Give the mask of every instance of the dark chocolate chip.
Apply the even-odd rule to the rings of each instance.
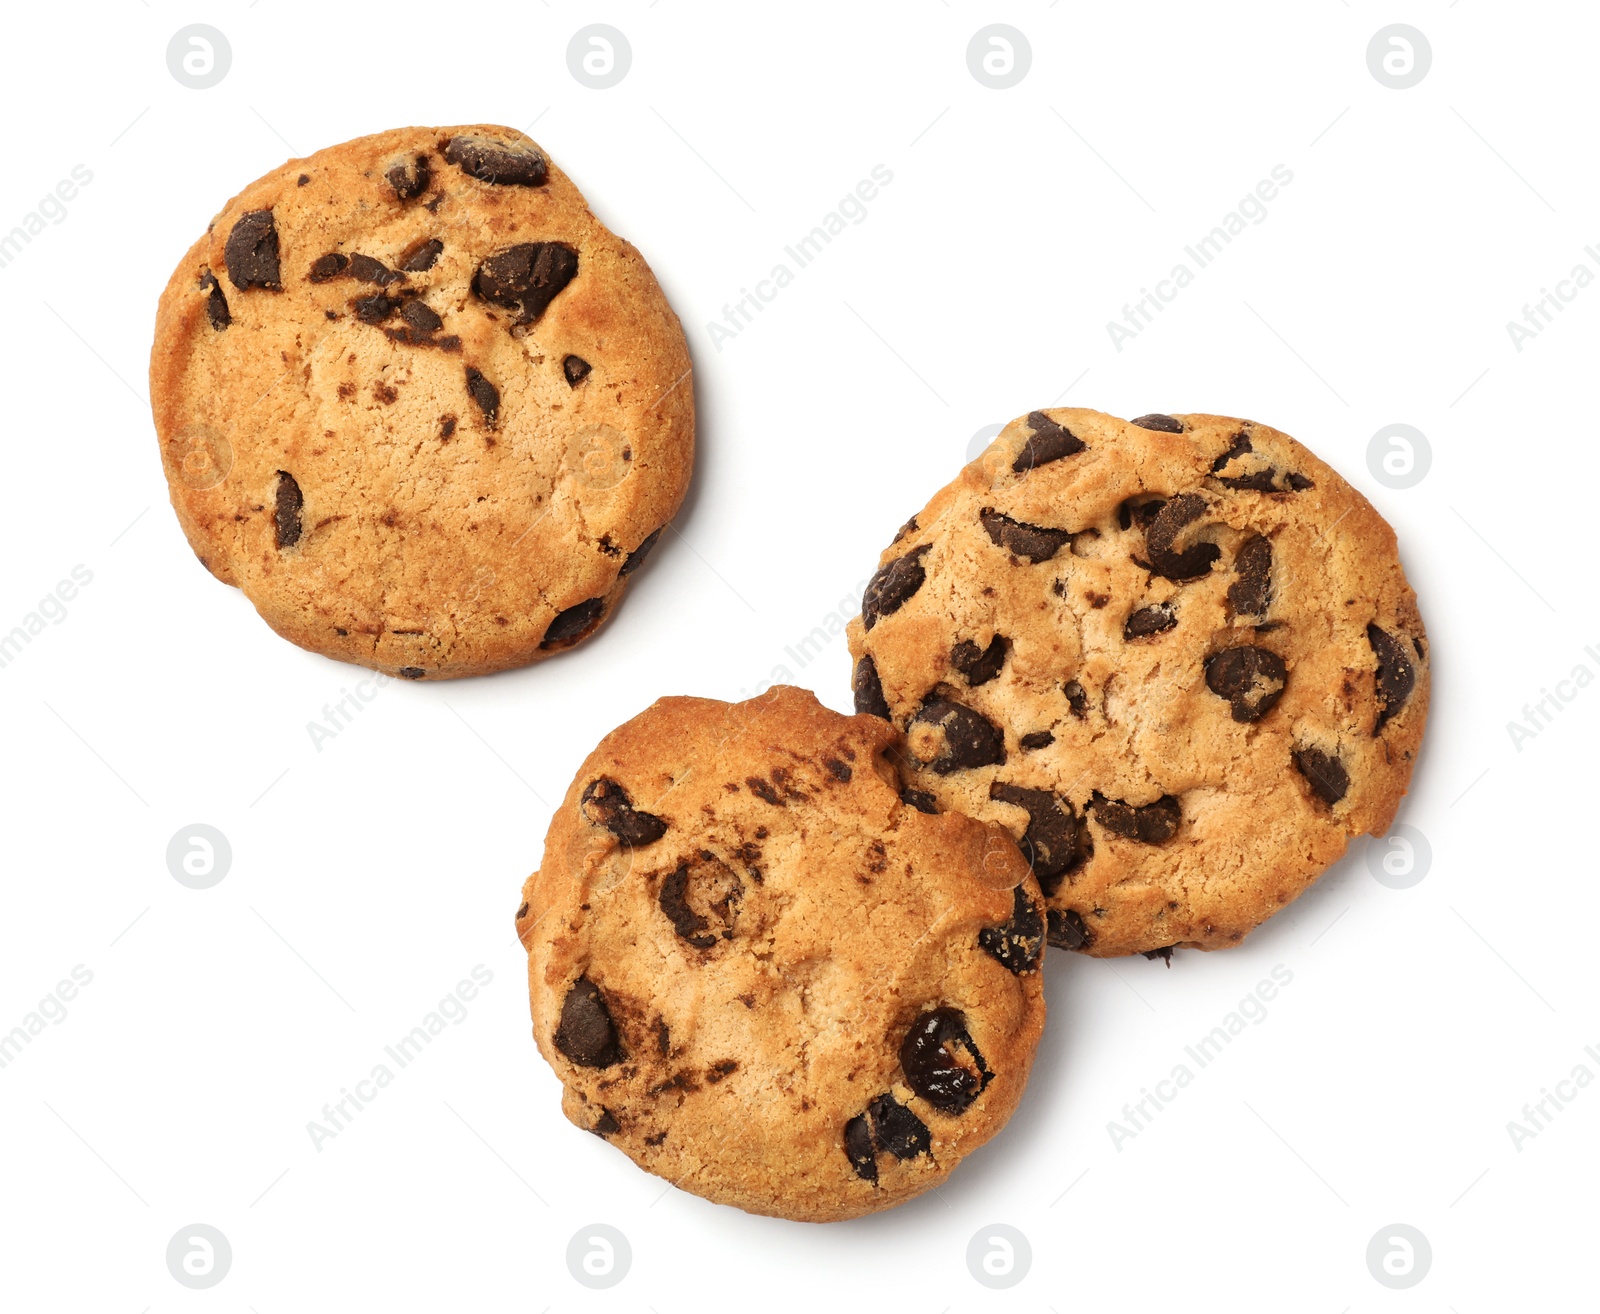
[[[340,252],[329,252],[317,258],[312,264],[308,273],[308,280],[313,283],[320,283],[332,280],[345,273],[350,263],[349,257]]]
[[[857,1176],[876,1185],[878,1179],[878,1171],[874,1146],[867,1116],[863,1114],[850,1119],[845,1128],[843,1139],[845,1153]]]
[[[1091,944],[1092,937],[1081,915],[1075,909],[1060,910],[1052,909],[1048,911],[1047,932],[1048,943],[1052,946],[1072,950],[1084,950]]]
[[[279,470],[275,497],[274,519],[276,546],[280,549],[292,546],[298,542],[302,532],[301,515],[303,500],[301,489],[292,474]]]
[[[354,253],[348,259],[348,273],[358,280],[383,286],[387,286],[404,277],[399,272],[391,270],[376,258],[359,253]]]
[[[590,1130],[593,1134],[603,1137],[611,1135],[621,1130],[621,1124],[610,1111],[602,1107],[601,1116]]]
[[[414,680],[423,678],[427,672],[422,668],[411,666],[399,668],[399,675],[405,678]]]
[[[932,793],[903,786],[900,793],[901,802],[927,815],[937,815],[938,811],[936,798]]]
[[[1316,797],[1330,806],[1340,801],[1348,790],[1349,778],[1347,771],[1337,756],[1330,755],[1315,747],[1294,749],[1291,756],[1294,767],[1306,779]]]
[[[407,272],[424,272],[432,268],[443,249],[443,243],[439,239],[430,238],[411,249],[402,257],[401,269]]]
[[[593,631],[603,617],[605,609],[605,600],[602,596],[586,600],[559,612],[550,623],[540,644],[542,651],[572,645]]]
[[[1164,504],[1146,529],[1146,544],[1150,555],[1152,573],[1176,580],[1192,579],[1207,574],[1222,553],[1215,543],[1197,542],[1183,552],[1173,552],[1173,546],[1180,532],[1206,512],[1206,503],[1199,494],[1182,494]]]
[[[428,157],[424,154],[418,154],[412,160],[395,162],[385,173],[385,178],[401,201],[413,200],[426,190],[432,177]]]
[[[772,784],[759,776],[751,776],[746,778],[745,783],[752,793],[770,805],[780,807],[787,807],[786,801]]]
[[[1006,638],[996,634],[986,648],[980,648],[973,640],[962,640],[952,648],[951,661],[956,670],[964,676],[969,686],[974,687],[984,684],[998,675],[1004,663],[1010,644]]]
[[[1124,499],[1118,508],[1118,521],[1121,529],[1128,530],[1136,525],[1141,531],[1145,531],[1158,513],[1166,504],[1165,499],[1158,498],[1141,501],[1136,497]]]
[[[1074,717],[1081,720],[1086,718],[1088,710],[1088,697],[1083,685],[1077,679],[1066,682],[1062,689],[1067,701],[1071,712]]]
[[[1227,589],[1227,600],[1236,614],[1261,616],[1265,614],[1271,602],[1271,573],[1273,554],[1270,539],[1257,535],[1243,541],[1235,557],[1235,578]]]
[[[421,299],[410,299],[403,304],[400,311],[401,317],[416,333],[427,335],[438,331],[443,325],[442,318]]]
[[[1140,952],[1145,958],[1152,961],[1159,959],[1163,961],[1170,970],[1172,957],[1176,946],[1170,945]]]
[[[621,1053],[615,1027],[607,1005],[598,987],[585,976],[580,976],[568,991],[562,1007],[560,1019],[553,1038],[555,1047],[574,1063],[585,1067],[606,1068],[620,1061]]]
[[[932,1106],[947,1114],[958,1115],[966,1110],[992,1079],[992,1075],[970,1034],[964,1014],[950,1007],[939,1007],[923,1014],[912,1024],[900,1048],[901,1067],[911,1088]]]
[[[568,354],[562,361],[563,374],[570,387],[575,387],[588,376],[592,368],[590,364],[577,355]]]
[[[221,286],[213,274],[208,270],[202,277],[199,285],[202,290],[209,289],[206,304],[207,316],[214,330],[219,331],[225,330],[231,323],[231,313]]]
[[[1151,845],[1163,845],[1176,834],[1181,822],[1180,800],[1171,795],[1165,795],[1153,802],[1142,806],[1132,806],[1123,801],[1107,799],[1096,790],[1091,801],[1093,815],[1103,828],[1113,835]]]
[[[1183,433],[1183,424],[1172,416],[1156,413],[1152,413],[1135,418],[1129,422],[1133,425],[1147,430],[1171,433]]]
[[[601,776],[585,787],[580,799],[580,809],[587,820],[612,832],[625,848],[643,847],[660,839],[667,829],[667,822],[660,817],[645,811],[635,809],[627,790],[612,778]]]
[[[958,770],[1005,763],[1004,737],[999,728],[973,709],[947,699],[934,699],[924,705],[914,718],[914,722],[939,726],[944,732],[944,748],[928,765],[936,774],[945,775]]]
[[[1213,461],[1211,468],[1213,473],[1219,472],[1238,456],[1252,452],[1253,448],[1250,438],[1241,430],[1233,436],[1227,449]]]
[[[1124,640],[1132,640],[1158,634],[1174,627],[1177,622],[1175,609],[1168,603],[1145,606],[1133,612],[1124,624]]]
[[[302,173],[297,177],[297,186],[304,186],[308,184],[310,180],[310,175]]]
[[[443,151],[445,159],[461,168],[465,173],[486,183],[535,187],[544,185],[548,176],[548,165],[542,153],[532,147],[500,142],[480,137],[463,136],[450,139]]]
[[[654,531],[643,540],[627,557],[619,570],[619,578],[631,575],[646,559],[659,541],[665,527],[664,526]]]
[[[1069,543],[1073,536],[1071,531],[1029,525],[1006,516],[989,507],[980,510],[980,521],[992,542],[1017,556],[1025,557],[1035,564],[1052,559],[1061,548]]]
[[[1284,479],[1291,491],[1305,491],[1315,487],[1314,481],[1296,472],[1287,472]]]
[[[864,628],[870,631],[878,620],[897,611],[919,590],[927,577],[921,559],[930,549],[931,545],[923,545],[881,567],[870,580],[863,594],[862,615]]]
[[[872,1100],[867,1111],[872,1123],[875,1142],[878,1148],[893,1153],[897,1159],[907,1160],[930,1151],[931,1138],[928,1128],[918,1117],[886,1092]]]
[[[1013,464],[1012,469],[1014,473],[1026,473],[1037,467],[1086,450],[1086,445],[1068,430],[1041,411],[1033,411],[1026,417],[1031,433]]]
[[[520,906],[515,916],[515,920],[519,921],[526,915],[529,910],[530,904],[525,900]]]
[[[1367,637],[1377,659],[1376,692],[1379,708],[1373,731],[1374,737],[1382,730],[1387,721],[1400,712],[1415,686],[1415,668],[1403,645],[1373,622],[1367,625]]]
[[[1045,944],[1045,918],[1021,884],[1014,888],[1014,905],[1012,918],[1002,925],[982,928],[978,936],[979,945],[1010,971],[1019,975],[1035,970],[1039,964]]]
[[[1047,730],[1023,734],[1019,739],[1019,746],[1025,750],[1037,750],[1051,745],[1055,738],[1052,732]]]
[[[369,296],[355,299],[350,303],[357,318],[368,324],[380,324],[391,316],[401,303],[383,293],[377,293]]]
[[[1089,836],[1068,799],[1049,790],[1028,788],[993,780],[989,788],[989,797],[993,800],[1020,807],[1027,812],[1029,820],[1019,845],[1047,897],[1054,894],[1064,876],[1080,867],[1089,855]]]
[[[891,717],[873,657],[869,654],[861,657],[855,667],[852,679],[855,713],[877,716],[888,721]]]
[[[496,426],[500,400],[498,389],[475,367],[467,366],[465,371],[467,390],[485,418],[486,427],[492,431]]]
[[[916,532],[919,528],[918,518],[914,515],[897,530],[891,545],[898,542],[910,533]]]
[[[454,435],[459,419],[453,414],[445,414],[440,417],[440,439],[447,441]]]
[[[1275,479],[1277,470],[1271,466],[1266,466],[1249,474],[1236,477],[1220,477],[1219,482],[1226,487],[1236,490],[1249,490],[1269,493],[1276,491]]]
[[[738,876],[732,869],[709,855],[702,854],[700,860],[692,865],[685,860],[663,881],[658,900],[660,908],[672,924],[676,933],[695,949],[710,949],[720,938],[731,939],[743,888]],[[701,905],[705,911],[696,910],[695,904]]]
[[[1280,699],[1286,685],[1287,671],[1281,656],[1267,649],[1250,646],[1238,646],[1221,650],[1207,659],[1204,666],[1206,684],[1211,691],[1230,702],[1234,721],[1249,724],[1261,719]]]
[[[279,243],[272,210],[268,208],[245,213],[233,225],[225,245],[225,259],[231,281],[240,291],[255,287],[280,289]]]
[[[560,242],[535,242],[518,244],[485,259],[474,274],[471,288],[481,299],[512,312],[517,324],[530,324],[538,320],[555,297],[571,282],[578,272],[578,252],[572,247]]]
[[[824,766],[833,777],[842,783],[847,783],[853,779],[853,770],[848,764],[837,758],[829,757],[824,760]]]

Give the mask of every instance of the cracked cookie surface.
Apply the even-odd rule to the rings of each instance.
[[[664,698],[605,738],[585,762],[552,821],[540,869],[527,881],[516,929],[528,952],[534,1039],[563,1084],[565,1115],[684,1190],[754,1212],[808,1221],[836,1220],[887,1208],[942,1183],[958,1162],[1002,1127],[1021,1097],[1045,1018],[1040,972],[1045,928],[1041,892],[1005,829],[956,815],[930,816],[903,801],[887,753],[899,738],[881,719],[832,713],[807,692],[781,686],[740,705],[688,697]]]
[[[694,459],[693,387],[683,331],[643,258],[596,219],[575,186],[530,139],[506,127],[404,128],[357,139],[284,164],[231,199],[180,262],[160,301],[150,371],[152,408],[174,506],[191,547],[215,576],[241,588],[273,630],[304,648],[410,678],[466,676],[524,665],[580,643],[602,625],[684,496]]]
[[[1210,415],[1146,416],[1131,422],[1085,409],[1036,411],[1013,422],[909,523],[885,552],[849,633],[857,710],[888,718],[908,736],[899,767],[908,798],[1007,826],[1028,855],[1049,903],[1050,943],[1100,956],[1233,944],[1309,886],[1359,835],[1386,831],[1407,788],[1428,708],[1427,639],[1389,527],[1362,496],[1298,442],[1262,424]]]

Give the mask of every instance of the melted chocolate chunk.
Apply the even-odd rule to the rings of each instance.
[[[1373,622],[1367,625],[1367,637],[1377,659],[1376,692],[1379,708],[1373,731],[1374,736],[1380,733],[1387,721],[1400,712],[1415,686],[1415,668],[1403,645]]]
[[[1211,691],[1230,702],[1235,722],[1250,723],[1259,720],[1278,702],[1286,686],[1287,670],[1282,658],[1268,649],[1249,646],[1239,646],[1221,650],[1207,659],[1204,666],[1206,684]]]
[[[276,290],[280,288],[279,241],[272,210],[268,208],[245,213],[236,221],[226,241],[224,255],[230,279],[238,290],[260,287]]]
[[[1213,473],[1219,472],[1238,456],[1252,452],[1253,448],[1250,438],[1241,430],[1233,436],[1227,449],[1212,462],[1211,469]]]
[[[964,676],[969,686],[974,687],[984,684],[998,675],[1004,663],[1010,644],[1006,638],[996,634],[986,648],[980,649],[973,640],[962,640],[952,648],[951,661],[954,668]]]
[[[1128,530],[1136,525],[1142,531],[1146,531],[1155,517],[1166,504],[1166,500],[1161,498],[1150,499],[1141,502],[1137,496],[1123,500],[1118,506],[1118,521],[1121,529]]]
[[[513,313],[516,325],[535,323],[554,299],[577,275],[579,263],[577,251],[571,246],[557,242],[535,242],[515,245],[484,260],[473,275],[472,290],[479,298]]]
[[[426,673],[424,669],[419,667],[407,666],[399,669],[399,675],[404,678],[411,679],[420,679],[424,677]]]
[[[1140,951],[1147,960],[1154,961],[1158,959],[1162,960],[1170,970],[1172,958],[1176,945],[1166,946],[1144,951]]]
[[[404,278],[402,274],[390,269],[377,259],[360,253],[354,253],[348,259],[348,273],[356,279],[385,287]]]
[[[208,270],[200,280],[199,285],[202,290],[210,289],[206,301],[206,312],[213,329],[217,331],[225,330],[231,323],[231,312],[221,287],[214,275]]]
[[[1171,795],[1165,795],[1152,803],[1136,807],[1122,801],[1107,799],[1096,790],[1090,802],[1093,814],[1102,827],[1113,835],[1151,845],[1163,845],[1176,834],[1181,822],[1180,800]]]
[[[548,165],[543,155],[533,147],[499,142],[480,137],[464,136],[450,139],[443,149],[444,158],[478,180],[492,184],[534,187],[543,186],[548,178]]]
[[[312,264],[308,273],[308,281],[315,283],[330,281],[344,274],[350,265],[349,257],[340,252],[329,252],[317,258]]]
[[[610,1111],[602,1107],[601,1116],[590,1130],[594,1134],[603,1138],[621,1130],[621,1124]]]
[[[1270,539],[1257,535],[1244,541],[1239,548],[1235,560],[1235,578],[1227,589],[1227,599],[1235,614],[1260,616],[1265,614],[1271,602],[1271,573],[1273,554]]]
[[[602,994],[596,985],[585,976],[580,976],[571,987],[563,1003],[560,1019],[553,1037],[555,1047],[572,1062],[584,1067],[605,1068],[617,1063],[622,1056],[613,1020]]]
[[[857,1176],[875,1185],[879,1179],[872,1136],[867,1116],[863,1114],[850,1119],[845,1128],[843,1139],[845,1154]]]
[[[421,195],[427,188],[431,179],[431,171],[428,155],[418,154],[412,160],[395,162],[385,173],[385,179],[393,189],[398,199],[402,201],[412,200]]]
[[[1081,720],[1086,718],[1088,710],[1088,697],[1083,685],[1077,679],[1066,682],[1062,689],[1067,701],[1071,712],[1074,717]]]
[[[853,779],[853,770],[848,764],[837,758],[829,757],[824,760],[824,766],[833,777],[842,783],[847,783]]]
[[[863,594],[862,615],[864,628],[869,631],[883,617],[898,611],[920,588],[925,581],[926,573],[921,559],[930,549],[931,545],[922,545],[882,566],[870,580]]]
[[[902,787],[900,794],[901,802],[925,814],[934,815],[938,814],[937,801],[931,792],[917,790],[909,787]]]
[[[1338,757],[1330,755],[1315,747],[1306,747],[1293,750],[1291,756],[1294,767],[1307,781],[1316,797],[1330,806],[1340,801],[1346,794],[1349,784],[1348,772]]]
[[[575,355],[570,354],[564,357],[562,364],[563,373],[567,383],[571,387],[575,387],[588,376],[592,368],[588,362]]]
[[[1049,790],[1027,788],[994,780],[989,786],[989,797],[993,800],[1020,807],[1027,812],[1029,820],[1019,845],[1047,897],[1054,895],[1065,875],[1081,866],[1089,855],[1089,836],[1068,799]]]
[[[279,470],[275,496],[274,519],[276,546],[280,549],[292,546],[298,542],[302,532],[301,514],[303,505],[303,498],[300,486],[291,474]]]
[[[664,530],[664,526],[654,531],[643,540],[627,557],[619,570],[619,579],[632,574],[646,559],[657,544]]]
[[[603,617],[605,609],[605,598],[596,596],[557,613],[550,623],[540,644],[541,651],[572,645],[593,631]]]
[[[1172,605],[1163,603],[1147,606],[1134,611],[1128,618],[1124,627],[1123,636],[1125,640],[1139,639],[1163,632],[1174,627],[1177,622],[1176,612]]]
[[[351,304],[354,313],[362,322],[375,325],[383,322],[391,316],[401,303],[381,292],[366,297],[354,299]]]
[[[910,533],[916,532],[919,528],[918,518],[914,515],[897,530],[891,545],[898,542]]]
[[[1047,730],[1023,734],[1019,739],[1019,746],[1025,750],[1037,750],[1051,745],[1055,738],[1052,732]]]
[[[927,766],[937,774],[946,775],[958,770],[1003,763],[1005,759],[1004,737],[999,728],[973,709],[947,699],[934,699],[924,705],[914,718],[915,722],[939,726],[944,731],[944,749]]]
[[[949,1007],[940,1007],[923,1014],[911,1026],[900,1048],[901,1067],[911,1088],[934,1107],[947,1114],[958,1115],[966,1110],[992,1079],[992,1075],[972,1038],[963,1013]]]
[[[1026,417],[1031,433],[1012,466],[1013,473],[1026,473],[1037,467],[1086,450],[1086,445],[1069,431],[1041,411],[1033,411]]]
[[[630,796],[623,786],[609,777],[600,776],[585,787],[580,799],[580,810],[587,820],[610,831],[625,848],[643,847],[660,839],[667,829],[667,822],[659,816],[634,808]]]
[[[872,1123],[874,1140],[878,1148],[891,1153],[901,1160],[908,1160],[930,1151],[931,1137],[928,1129],[919,1117],[886,1093],[871,1100],[867,1111]]]
[[[852,679],[855,713],[877,716],[888,721],[891,717],[873,657],[869,654],[863,656],[856,664]]]
[[[696,949],[711,949],[720,938],[732,939],[743,888],[737,874],[710,854],[702,853],[694,864],[684,861],[663,881],[658,900],[660,908],[672,924],[677,935]]]
[[[1048,943],[1052,946],[1072,950],[1084,950],[1091,944],[1092,937],[1080,913],[1072,909],[1062,910],[1051,909],[1048,913],[1047,928]]]
[[[1215,543],[1197,542],[1183,552],[1173,552],[1173,546],[1180,532],[1206,512],[1206,502],[1197,494],[1184,494],[1165,503],[1157,513],[1146,531],[1146,544],[1151,560],[1151,573],[1175,580],[1185,580],[1205,576],[1222,553]]]
[[[980,522],[994,544],[1017,556],[1024,557],[1035,564],[1052,559],[1062,547],[1071,542],[1073,535],[1071,531],[1035,526],[1017,521],[990,508],[983,508],[980,513]]]
[[[402,258],[401,269],[407,272],[424,272],[432,268],[443,249],[443,242],[431,237],[409,250]]]
[[[484,416],[486,427],[491,430],[496,428],[500,399],[498,389],[475,367],[467,366],[465,371],[467,391]]]
[[[1226,487],[1236,490],[1249,490],[1269,493],[1276,491],[1275,481],[1277,470],[1271,466],[1266,466],[1249,474],[1235,477],[1220,477],[1219,482]]]
[[[978,945],[1014,974],[1021,975],[1036,970],[1042,957],[1045,941],[1045,918],[1021,884],[1014,888],[1014,905],[1012,918],[1006,923],[981,929],[978,936]]]
[[[444,325],[441,317],[420,299],[410,299],[403,304],[400,311],[401,317],[415,333],[429,335],[438,331]]]
[[[1183,424],[1172,416],[1156,413],[1152,413],[1135,418],[1129,422],[1133,425],[1147,430],[1171,433],[1183,433]]]
[[[1315,487],[1314,481],[1296,472],[1288,472],[1285,476],[1285,481],[1290,490],[1297,492],[1309,490]]]

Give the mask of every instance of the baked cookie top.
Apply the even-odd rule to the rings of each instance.
[[[1051,943],[1103,956],[1233,944],[1308,886],[1358,835],[1386,830],[1407,787],[1428,709],[1429,681],[1424,629],[1389,526],[1359,493],[1296,441],[1262,424],[1212,415],[1146,416],[1131,422],[1089,410],[1056,408],[1017,419],[896,535],[849,628],[857,710],[888,718],[908,735],[900,767],[908,796],[920,805],[1001,822],[1019,839],[1048,898]]]
[[[231,199],[178,265],[159,302],[150,378],[153,413],[174,507],[196,555],[222,581],[239,586],[277,633],[310,650],[412,678],[462,676],[522,665],[578,643],[601,624],[684,495],[694,459],[693,389],[683,331],[641,255],[597,221],[575,186],[528,137],[505,127],[402,128],[354,140],[284,164]]]
[[[1045,932],[1041,894],[1005,829],[957,815],[929,816],[903,803],[887,753],[899,738],[882,720],[834,714],[805,691],[781,686],[742,704],[687,697],[664,698],[606,737],[584,763],[552,821],[541,867],[527,882],[516,925],[528,955],[534,1038],[563,1084],[565,1115],[686,1191],[751,1211],[810,1222],[845,1218],[890,1207],[941,1183],[959,1161],[1001,1128],[1020,1098],[1045,1020],[1039,969]]]

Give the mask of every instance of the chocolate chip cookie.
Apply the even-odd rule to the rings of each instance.
[[[584,763],[552,821],[541,867],[527,882],[516,928],[529,956],[534,1039],[562,1081],[566,1116],[686,1191],[751,1211],[807,1221],[841,1219],[887,1208],[942,1183],[959,1161],[997,1132],[1018,1104],[1043,1025],[1044,904],[1027,864],[1004,828],[956,814],[929,815],[904,801],[887,753],[900,737],[880,719],[834,714],[807,692],[780,686],[744,704],[666,697],[606,737]]]
[[[1429,679],[1425,633],[1389,527],[1361,495],[1296,441],[1260,423],[1207,415],[1147,415],[1130,422],[1084,409],[1049,409],[1016,420],[901,530],[884,554],[849,630],[857,710],[890,720],[908,736],[900,768],[907,794],[921,806],[1004,823],[1020,842],[1048,899],[1050,943],[1100,956],[1230,946],[1305,889],[1357,836],[1386,830],[1407,787],[1427,714]]]
[[[640,253],[596,221],[576,187],[531,139],[506,127],[404,128],[350,141],[276,168],[230,201],[179,263],[160,301],[150,373],[153,412],[175,511],[194,551],[218,579],[241,588],[274,631],[307,649],[409,678],[458,677],[515,667],[572,647],[598,630],[683,499],[694,457],[693,390],[684,333]]]

